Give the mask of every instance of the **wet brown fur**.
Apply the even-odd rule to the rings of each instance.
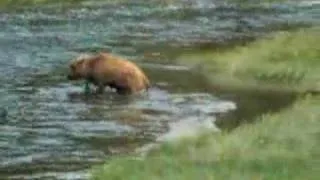
[[[102,93],[107,85],[108,86],[116,89],[117,93],[122,94],[130,94],[137,93],[145,89],[148,89],[150,85],[149,79],[141,69],[137,65],[132,62],[117,56],[102,52],[95,55],[89,56],[80,56],[75,60],[71,62],[70,67],[70,73],[68,76],[68,80],[73,80],[84,79],[98,87],[97,93]]]

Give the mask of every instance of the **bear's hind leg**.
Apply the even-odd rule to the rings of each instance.
[[[97,86],[96,93],[97,94],[102,94],[104,92],[105,88],[106,87],[102,84],[100,84]]]
[[[127,88],[122,87],[118,86],[117,88],[116,86],[116,92],[121,95],[126,95],[130,94],[131,91]]]
[[[130,89],[127,87],[122,86],[118,84],[114,81],[111,82],[110,82],[107,84],[110,88],[114,88],[115,89],[117,94],[122,95],[126,95],[131,93],[131,89]]]

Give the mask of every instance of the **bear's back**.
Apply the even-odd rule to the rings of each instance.
[[[144,73],[141,68],[140,68],[134,63],[121,57],[109,54],[110,53],[99,53],[97,57],[93,59],[92,60],[94,65],[93,69],[95,72],[93,73],[100,77],[98,78],[104,78],[100,80],[103,81],[109,82],[113,81],[122,86],[125,86],[129,88],[134,91],[138,91],[144,88],[148,88],[150,85],[148,77]]]

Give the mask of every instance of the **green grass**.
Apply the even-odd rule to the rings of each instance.
[[[161,144],[160,148],[154,149],[144,157],[132,156],[114,158],[102,166],[94,167],[92,171],[92,179],[96,180],[109,179],[117,180],[126,179],[138,180],[143,179],[155,180],[159,179],[178,180],[200,179],[261,180],[298,180],[302,179],[317,180],[320,176],[320,96],[302,96],[291,106],[277,113],[261,115],[253,124],[245,124],[229,132],[204,132],[197,137],[182,139],[169,143]],[[225,81],[224,84],[237,83],[238,86],[247,87],[253,84],[257,87],[279,89],[286,87],[290,89],[299,89],[316,88],[319,82],[320,54],[319,48],[320,42],[319,29],[314,28],[290,32],[277,33],[269,39],[259,40],[244,47],[238,47],[231,50],[220,52],[209,51],[185,52],[176,59],[180,62],[195,67],[202,66],[198,70],[214,83]]]
[[[309,28],[290,32],[275,33],[272,37],[262,39],[241,47],[237,47],[230,51],[225,52],[221,52],[210,50],[187,51],[180,54],[176,59],[177,63],[188,65],[200,72],[215,84],[234,86],[245,88],[269,88],[281,90],[310,91],[316,91],[320,90],[320,77],[318,73],[320,70],[320,28]]]
[[[252,179],[281,180],[285,179],[296,180],[304,179],[315,180],[320,176],[320,115],[320,98],[310,96],[297,102],[291,107],[277,114],[267,115],[262,116],[255,125],[245,125],[240,127],[230,133],[215,133],[209,132],[196,138],[183,140],[170,144],[171,143],[164,144],[158,149],[154,150],[143,159],[131,157],[113,159],[102,167],[97,167],[94,169],[92,179],[98,180],[107,179],[119,180],[124,179],[130,179],[134,180],[147,179],[153,180],[160,179],[184,180],[203,179],[223,179],[246,180]]]

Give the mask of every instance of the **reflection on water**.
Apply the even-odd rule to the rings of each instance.
[[[241,10],[231,6],[220,6],[210,1],[203,0],[199,1],[190,1],[192,5],[183,6],[183,1],[174,5],[156,5],[149,2],[137,1],[133,3],[118,4],[99,3],[92,1],[86,5],[67,8],[51,6],[40,8],[30,8],[20,11],[0,12],[0,100],[0,179],[53,179],[87,179],[85,170],[93,165],[102,163],[109,157],[116,154],[129,153],[162,135],[170,128],[181,126],[182,132],[203,120],[205,127],[216,120],[220,120],[219,127],[228,128],[237,126],[242,118],[250,118],[256,112],[276,109],[291,102],[291,97],[249,92],[233,92],[219,91],[213,88],[200,76],[184,67],[173,65],[168,57],[158,52],[173,51],[175,47],[185,47],[211,43],[219,44],[231,40],[258,36],[268,31],[298,24],[316,22],[319,7],[300,7],[303,11],[298,11],[297,7],[285,8],[271,7]],[[112,93],[97,96],[83,94],[83,82],[70,83],[66,78],[66,63],[80,52],[88,51],[95,52],[100,50],[106,50],[132,59],[144,68],[155,86],[147,93],[133,97],[122,97]]]

